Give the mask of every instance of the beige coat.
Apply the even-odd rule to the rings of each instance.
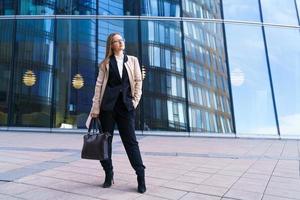
[[[142,78],[141,71],[138,59],[136,57],[128,55],[128,60],[129,61],[125,62],[125,67],[127,71],[129,79],[131,90],[131,91],[133,98],[133,105],[135,109],[139,103],[142,93]],[[94,96],[92,100],[93,102],[92,107],[90,113],[93,113],[100,114],[100,107],[104,93],[107,84],[109,71],[109,63],[104,66],[103,65],[99,65],[99,71],[96,83],[95,88]],[[91,118],[90,114],[86,122],[86,126],[88,127],[90,123]]]

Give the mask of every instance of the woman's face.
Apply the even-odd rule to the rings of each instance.
[[[112,42],[111,46],[113,51],[116,52],[120,51],[125,49],[125,43],[124,39],[119,35],[117,34],[113,36],[112,41]]]

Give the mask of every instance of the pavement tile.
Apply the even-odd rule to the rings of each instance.
[[[9,182],[8,183],[2,184],[0,186],[0,193],[12,195],[18,194],[24,192],[29,191],[33,189],[37,188],[37,187],[29,185],[19,183]]]
[[[192,191],[196,193],[200,193],[209,195],[222,196],[228,191],[228,188],[222,187],[218,187],[206,185],[200,185],[202,184],[198,185],[196,188],[195,187]]]
[[[174,180],[187,183],[200,184],[202,182],[206,179],[208,178],[206,177],[198,177],[192,176],[182,175]]]
[[[131,200],[137,198],[142,195],[137,192],[135,187],[133,188],[128,188],[126,191],[122,190],[113,189],[113,187],[111,188],[105,188],[105,191],[102,191],[102,194],[99,194],[98,198],[109,200]]]
[[[1,199],[6,200],[18,200],[22,199],[17,197],[6,195],[0,194],[0,199],[3,200]]]
[[[206,180],[202,182],[202,184],[207,185],[222,187],[228,188],[232,186],[234,183],[235,182],[237,181],[238,177],[232,176],[219,175],[217,174],[212,176]]]
[[[168,199],[176,200],[179,199],[187,193],[187,192],[174,189],[162,187],[147,187],[147,194],[149,194],[153,195],[157,197],[162,197]]]
[[[285,197],[281,197],[270,195],[264,195],[262,200],[290,200],[290,199]]]
[[[284,188],[269,186],[268,186],[265,192],[265,194],[273,195],[276,196],[289,198],[296,199],[300,199],[300,191],[298,190],[299,191]]]
[[[243,190],[240,190],[234,189],[233,188],[229,190],[224,196],[224,197],[231,198],[246,200],[261,200],[261,199],[263,195],[263,193],[251,192]]]
[[[139,197],[135,199],[137,200],[169,200],[167,198],[159,197],[151,195],[144,194]]]
[[[219,197],[207,195],[195,193],[190,192],[182,198],[179,200],[220,200],[221,198]]]
[[[25,199],[32,200],[45,200],[58,199],[62,197],[65,193],[60,191],[44,188],[38,188],[33,190],[32,190],[22,193],[18,195],[15,196],[18,197]]]
[[[174,180],[170,181],[164,184],[163,187],[165,187],[175,189],[186,191],[191,191],[198,186],[196,185],[198,184],[187,183],[179,181],[175,181]]]
[[[257,180],[268,180],[270,179],[270,175],[260,174],[247,172],[241,176],[244,178],[247,178]]]

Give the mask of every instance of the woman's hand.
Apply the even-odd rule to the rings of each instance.
[[[98,118],[99,114],[95,113],[90,113],[91,117],[94,118]]]

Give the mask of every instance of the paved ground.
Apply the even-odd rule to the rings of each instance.
[[[300,199],[300,179],[299,175],[300,141],[294,140],[231,139],[223,138],[200,138],[147,136],[138,138],[146,167],[146,174],[147,192],[143,194],[136,193],[136,177],[130,165],[119,137],[115,136],[113,145],[113,160],[115,171],[115,183],[109,190],[101,187],[104,178],[104,174],[97,161],[85,160],[80,159],[80,152],[82,144],[82,135],[62,134],[51,134],[0,132],[0,199],[28,199],[32,200],[55,199],[78,199],[82,200],[103,199],[121,200],[132,199],[142,200],[171,199],[189,200],[194,199],[268,199],[272,200],[287,199]]]

